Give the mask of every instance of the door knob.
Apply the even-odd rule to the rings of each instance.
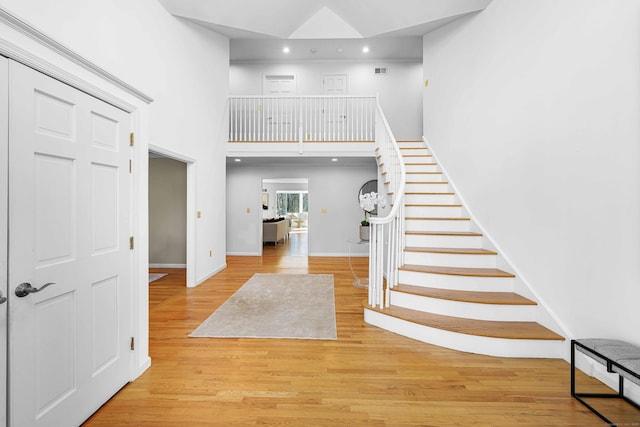
[[[0,293],[0,304],[6,303],[7,299],[5,296],[4,298],[1,290]]]
[[[15,291],[16,296],[20,297],[24,297],[32,293],[36,293],[41,291],[45,289],[47,287],[56,284],[54,283],[47,283],[41,287],[39,288],[35,288],[29,283],[20,283],[22,284],[18,285]]]

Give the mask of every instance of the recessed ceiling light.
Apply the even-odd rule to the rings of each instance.
[[[333,162],[337,162],[338,160],[338,158],[332,158],[331,161]]]
[[[286,46],[283,49],[283,53],[287,54],[288,53],[290,52],[290,48]]]
[[[337,53],[341,54],[342,52],[343,54],[344,49],[343,51],[343,48],[338,48],[336,49]]]
[[[364,46],[362,50],[363,53],[367,53],[369,52],[369,48],[368,46]]]
[[[316,48],[312,48],[310,49],[311,53],[316,53],[317,51],[317,49]]]
[[[241,162],[241,159],[239,158],[235,158],[234,161],[237,162]]]

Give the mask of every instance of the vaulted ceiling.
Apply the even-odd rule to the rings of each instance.
[[[393,39],[395,47],[385,51],[393,52],[403,48],[407,40],[416,38],[465,15],[483,10],[492,0],[268,0],[157,0],[173,15],[197,23],[232,39],[232,52],[235,44],[243,49],[256,44],[238,41],[261,39],[261,48],[249,56],[254,56],[269,46],[282,46],[282,41],[287,40],[308,46],[310,40],[342,40],[341,45],[353,44],[359,40],[359,46],[364,39],[370,46],[383,45],[380,39]],[[330,48],[331,56],[346,57],[344,47],[342,53]],[[373,56],[379,55],[375,48],[371,48]]]

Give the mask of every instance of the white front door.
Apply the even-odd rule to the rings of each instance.
[[[4,171],[0,176],[0,385],[6,392],[7,380],[7,311],[8,304],[7,293],[7,246],[8,242],[7,229],[8,185],[7,177],[8,163],[8,59],[0,56],[0,171]],[[7,416],[6,407],[6,399],[2,398],[0,402],[0,425],[4,425]]]
[[[130,379],[131,259],[129,247],[130,223],[130,183],[128,138],[131,121],[127,113],[11,60],[9,66],[9,279],[9,406],[11,426],[78,426],[124,385]]]

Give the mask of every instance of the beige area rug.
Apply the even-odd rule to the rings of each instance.
[[[189,336],[194,337],[261,338],[281,338],[331,340],[337,339],[336,326],[333,275],[327,274],[256,274],[248,281],[194,331]]]

